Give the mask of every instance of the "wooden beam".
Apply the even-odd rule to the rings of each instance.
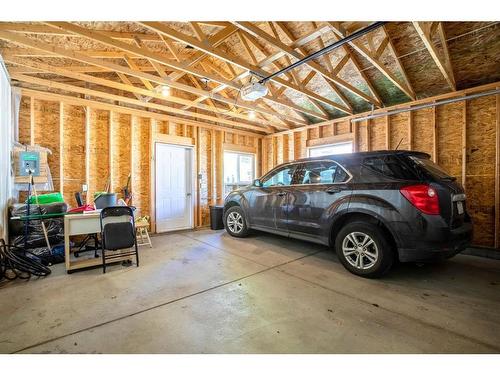
[[[416,98],[416,96],[415,92],[404,67],[401,62],[391,38],[385,26],[384,25],[382,29],[385,34],[387,42],[388,40],[387,47],[388,47],[390,52],[393,56],[395,60],[399,70],[400,71],[408,89],[412,95],[412,98]]]
[[[500,81],[479,86],[473,87],[455,92],[451,92],[426,98],[382,108],[371,111],[367,111],[350,116],[346,116],[323,122],[295,128],[285,131],[279,133],[294,132],[299,132],[328,124],[343,122],[361,118],[374,114],[378,115],[386,113],[390,111],[403,109],[408,110],[415,105],[426,104],[451,98],[454,98],[468,94],[480,93],[496,89],[500,83]]]
[[[366,130],[367,146],[367,150],[365,151],[371,151],[371,133],[372,135],[371,128],[371,121],[370,119],[366,119]]]
[[[413,112],[411,111],[409,112],[408,113],[408,118],[407,127],[408,137],[409,147],[408,145],[409,150],[413,150]]]
[[[466,180],[467,158],[467,100],[464,100],[463,103],[462,127],[461,148],[462,152],[461,175],[462,173],[461,180],[462,185],[465,189],[466,184]]]
[[[72,36],[72,33],[61,30],[58,30],[43,24],[31,24],[15,22],[0,22],[0,31],[10,31],[18,33],[40,35],[63,36]],[[112,38],[117,39],[131,40],[138,37],[145,41],[159,41],[161,40],[159,36],[155,34],[143,33],[111,31],[101,30],[96,30]]]
[[[386,115],[385,118],[385,133],[386,131],[385,144],[386,150],[390,150],[390,116]]]
[[[432,127],[432,160],[436,163],[438,163],[438,139],[437,118],[437,108],[434,106],[431,111],[432,115],[431,125]]]
[[[415,95],[410,91],[406,85],[399,81],[393,73],[385,67],[385,65],[377,58],[375,58],[374,53],[370,51],[360,43],[357,41],[348,42],[350,46],[359,53],[365,58],[374,66],[388,79],[405,94],[412,99],[415,100]],[[332,28],[333,32],[342,38],[347,36],[340,26],[339,22],[329,22]]]
[[[59,190],[61,194],[64,194],[64,103],[60,101],[59,106]]]
[[[199,41],[197,39],[181,33],[159,22],[140,22],[140,24],[152,30],[163,34],[173,39],[191,46],[212,56],[228,62],[248,71],[254,72],[263,77],[270,74],[259,67],[248,63],[242,59],[229,53],[220,51],[213,47]],[[344,112],[349,113],[348,109],[340,105],[309,90],[305,90],[281,78],[276,78],[272,80],[281,85],[283,85],[299,93],[334,107]],[[213,80],[216,81],[221,82],[217,80]]]
[[[74,85],[64,84],[44,79],[21,75],[11,77],[20,81],[39,85],[82,94],[134,105],[182,115],[225,124],[239,128],[251,129],[256,131],[260,131],[270,133],[270,131],[263,127],[249,124],[245,124],[204,114],[191,112],[165,106],[160,104],[152,103],[147,103],[139,101],[139,100],[103,92],[79,87]]]
[[[0,31],[0,39],[8,40],[18,44],[26,45],[32,48],[48,51],[54,54],[72,59],[78,61],[102,67],[112,71],[120,72],[126,74],[139,78],[143,78],[150,81],[166,85],[197,95],[204,95],[210,92],[202,90],[196,88],[173,81],[173,80],[142,72],[135,71],[127,67],[87,56],[81,53],[74,51],[69,51],[59,47],[53,46],[8,32]],[[270,115],[279,117],[297,123],[303,124],[306,122],[293,117],[279,114],[271,111]],[[238,102],[236,105],[247,109],[266,113],[267,111],[250,104]],[[209,94],[212,99],[234,105],[234,100],[229,100],[218,94]]]
[[[353,129],[353,152],[359,152],[359,123],[357,122],[354,123],[350,122],[351,125]]]
[[[93,108],[99,109],[132,115],[136,115],[144,117],[157,119],[163,121],[167,121],[179,123],[184,123],[195,127],[199,127],[209,129],[217,129],[231,132],[232,133],[244,134],[256,137],[263,137],[262,133],[252,132],[224,126],[210,124],[195,120],[177,117],[165,114],[138,109],[112,104],[105,103],[105,102],[79,98],[72,96],[50,93],[48,92],[25,88],[21,88],[22,95],[42,100],[61,102],[79,106],[89,106]]]
[[[456,85],[450,60],[445,37],[443,27],[442,25],[438,26],[440,36],[441,44],[442,44],[445,57],[441,59],[435,45],[432,40],[431,27],[430,23],[418,22],[413,22],[414,27],[420,37],[435,63],[443,75],[445,79],[453,91],[456,91]]]
[[[58,67],[50,65],[27,60],[17,59],[8,59],[9,62],[17,64],[23,64],[31,67],[41,72],[46,72],[53,73],[102,86],[133,93],[142,102],[144,102],[141,95],[152,97],[162,101],[192,106],[219,114],[220,110],[215,109],[212,107],[202,104],[193,104],[193,102],[187,99],[180,98],[170,95],[166,97],[157,92],[153,92],[137,87],[133,86],[126,76],[120,73],[117,73],[128,84],[124,84],[117,82],[80,73],[74,73]],[[224,114],[244,120],[252,122],[247,116],[233,111],[226,111]],[[267,121],[260,124],[267,126],[272,125],[280,129],[291,128],[287,125],[274,124],[274,122]],[[12,77],[19,76],[15,72]]]
[[[87,191],[85,195],[86,196],[85,203],[90,205],[90,197],[88,196],[90,184],[90,133],[92,124],[91,121],[91,107],[87,106],[84,107],[85,113],[85,183],[87,186]]]
[[[496,129],[495,142],[496,146],[495,159],[495,234],[494,245],[497,250],[500,246],[500,96],[498,93],[496,96]]]
[[[298,52],[293,48],[271,36],[261,29],[250,22],[232,22],[241,29],[250,34],[263,39],[275,47],[283,51],[287,54],[299,60],[306,56]],[[308,66],[326,79],[340,86],[349,91],[353,94],[371,103],[378,105],[377,101],[373,98],[370,97],[361,91],[340,78],[332,75],[318,64],[310,61],[305,64]]]
[[[35,100],[34,98],[30,98],[30,145],[33,146],[35,145]]]

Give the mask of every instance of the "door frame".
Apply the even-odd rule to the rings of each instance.
[[[151,222],[151,232],[156,233],[156,171],[156,144],[159,143],[182,148],[189,149],[191,153],[191,198],[192,196],[191,205],[191,209],[192,215],[191,226],[190,230],[196,228],[196,205],[198,201],[198,190],[196,187],[198,183],[196,178],[197,174],[196,170],[197,160],[197,154],[195,151],[195,143],[193,138],[168,135],[164,134],[156,134],[154,138],[152,138],[151,145],[151,160],[150,164],[151,166],[150,170],[151,174],[150,182],[151,198],[150,202]],[[165,234],[169,232],[161,232]]]

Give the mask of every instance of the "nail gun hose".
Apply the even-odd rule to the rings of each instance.
[[[6,245],[4,241],[0,239],[0,281],[4,279],[13,280],[17,278],[22,279],[28,279],[34,276],[46,276],[50,274],[51,270],[40,262],[38,257],[34,254],[12,245]]]

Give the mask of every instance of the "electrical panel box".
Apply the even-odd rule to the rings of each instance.
[[[18,166],[19,176],[29,176],[30,172],[34,176],[40,176],[40,153],[38,152],[27,151],[23,151],[19,153]]]

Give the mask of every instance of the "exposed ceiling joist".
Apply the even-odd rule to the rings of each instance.
[[[352,41],[348,43],[353,49],[359,53],[365,58],[399,89],[409,97],[414,100],[416,99],[413,91],[404,83],[400,82],[398,78],[386,67],[380,59],[375,57],[376,51],[372,52],[358,41]],[[339,22],[329,22],[332,29],[339,37],[343,38],[347,36],[346,32],[344,31]]]
[[[437,23],[425,22],[413,22],[414,27],[434,61],[446,80],[452,90],[456,92],[456,85],[450,58],[447,46],[447,44],[442,22]],[[443,51],[443,57],[440,57],[439,53],[432,39],[432,36],[434,32],[434,28],[438,30],[438,34]]]
[[[162,23],[158,22],[140,22],[140,24],[152,30],[163,34],[173,39],[191,46],[212,56],[228,62],[248,71],[252,71],[264,76],[268,75],[268,73],[257,66],[248,63],[239,57],[226,52],[223,52],[213,47],[199,41],[197,39],[181,33]],[[325,104],[330,105],[346,113],[351,112],[346,108],[333,101],[323,97],[309,90],[304,90],[292,83],[286,81],[280,78],[276,78],[272,80],[281,85],[283,85],[295,91]]]
[[[234,104],[234,101],[229,100],[218,94],[209,94],[209,92],[202,90],[165,78],[140,71],[135,71],[127,67],[87,56],[79,52],[71,51],[28,38],[14,33],[0,31],[0,39],[8,40],[12,42],[33,48],[43,50],[59,56],[108,69],[109,71],[120,72],[140,79],[142,78],[160,84],[164,84],[183,91],[189,92],[195,95],[211,95],[211,98],[228,104]],[[267,113],[267,111],[248,103],[238,103],[238,106],[259,112]],[[271,112],[270,115],[275,116],[279,116],[289,121],[303,124],[306,122],[297,120],[296,118]]]
[[[250,22],[234,22],[238,27],[250,34],[263,39],[267,42],[283,51],[287,54],[299,60],[305,57],[305,55],[299,52],[295,51],[295,49],[270,35]],[[379,105],[375,99],[370,97],[366,94],[340,78],[332,75],[317,63],[312,61],[306,63],[306,65],[328,80],[340,86],[368,102]]]
[[[143,102],[136,99],[85,88],[78,86],[56,82],[52,80],[45,79],[19,74],[17,74],[10,77],[16,80],[37,85],[44,87],[62,90],[119,102],[157,110],[164,112],[176,114],[211,121],[228,124],[236,127],[271,133],[270,130],[262,126],[258,126],[215,117],[213,116],[179,109],[166,106],[162,104],[158,104],[149,102]]]

